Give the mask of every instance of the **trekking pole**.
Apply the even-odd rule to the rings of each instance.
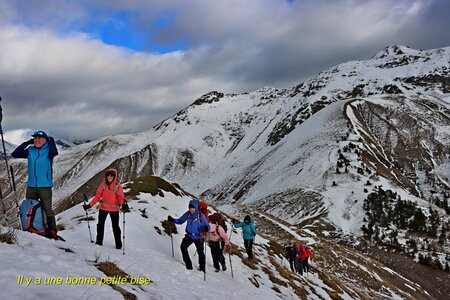
[[[5,225],[8,226],[9,226],[9,223],[6,210],[4,201],[3,196],[0,188],[0,201],[2,202],[2,206],[4,215]]]
[[[174,252],[173,241],[173,237],[171,232],[170,236],[171,240],[172,254],[173,259],[174,257]]]
[[[123,250],[123,255],[125,255],[125,211],[123,211],[123,244],[122,242]]]
[[[9,185],[11,189],[15,194],[15,188],[13,188],[13,182],[11,179],[11,175],[7,157],[7,154],[5,144],[2,127],[2,119],[3,117],[1,103],[0,105],[0,132],[2,143],[3,151],[3,155],[5,162],[8,179]],[[9,225],[9,221],[7,215],[3,197],[1,194],[1,199],[5,216],[5,220],[8,227]],[[17,207],[18,209],[18,205],[17,198],[16,196],[16,201]],[[0,95],[0,103],[2,99]],[[20,221],[19,219],[19,223],[21,223]],[[12,173],[12,168],[11,171]]]
[[[232,278],[234,278],[233,270],[232,266],[231,255],[232,254],[228,253],[229,255],[229,259],[230,267]],[[230,246],[231,248],[231,238],[233,230],[233,228],[231,228],[229,240]]]
[[[91,230],[90,226],[89,219],[88,215],[87,210],[85,210],[86,218],[88,226],[88,227],[90,238],[91,243],[95,243],[94,242],[92,238]],[[84,203],[86,206],[88,198],[85,193],[83,193],[84,197]]]
[[[205,250],[204,248],[205,256],[204,254],[205,258],[204,273],[204,281],[206,281],[206,252],[207,254],[206,247],[206,238],[205,238],[204,242],[204,246]]]
[[[12,182],[14,196],[15,198],[17,211],[17,215],[19,219],[19,221],[20,229],[23,230],[22,225],[22,223],[20,219],[19,205],[18,196],[17,196],[15,180],[14,175],[13,168],[14,167],[10,166],[10,170]]]
[[[2,112],[2,108],[0,104],[0,133],[2,142],[4,159],[5,161],[7,173],[9,184],[12,191],[13,189],[10,172],[8,171],[10,171],[8,163],[6,149],[5,144],[2,127],[1,122],[2,124],[2,116],[3,118]],[[1,96],[0,99],[0,103],[2,99],[2,97]]]

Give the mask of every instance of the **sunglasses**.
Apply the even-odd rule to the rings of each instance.
[[[47,138],[47,134],[45,132],[41,131],[37,131],[35,132],[34,132],[32,136],[35,137],[42,137]]]

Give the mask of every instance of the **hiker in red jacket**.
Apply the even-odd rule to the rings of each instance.
[[[100,201],[100,206],[97,229],[96,245],[103,245],[104,229],[104,225],[108,214],[110,215],[115,241],[116,249],[122,249],[121,230],[119,226],[119,217],[120,205],[123,211],[129,211],[128,205],[124,201],[124,195],[122,186],[117,182],[118,173],[116,169],[112,168],[106,171],[105,178],[98,188],[94,199],[88,204],[82,206],[86,210],[94,206],[98,202]]]
[[[310,265],[309,261],[312,260],[313,256],[312,252],[310,248],[311,247],[306,246],[302,247],[304,248],[307,254],[307,256],[304,260],[303,263],[303,267],[305,272],[309,273],[310,269]]]
[[[303,268],[304,260],[307,259],[308,255],[301,243],[302,242],[296,241],[298,242],[294,242],[293,245],[296,257],[295,261],[296,265],[296,269],[299,274],[302,275],[303,275]]]

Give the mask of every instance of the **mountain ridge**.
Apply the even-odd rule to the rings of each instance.
[[[405,255],[422,262],[420,257],[432,257],[445,269],[449,262],[448,229],[446,223],[450,185],[450,94],[450,47],[423,51],[400,46],[390,46],[377,53],[371,60],[346,62],[319,73],[316,77],[286,89],[265,87],[257,91],[230,95],[215,90],[200,97],[187,107],[146,132],[108,137],[64,150],[55,160],[55,204],[66,201],[69,207],[81,201],[80,194],[94,187],[105,169],[113,165],[124,171],[123,179],[129,180],[141,175],[157,175],[177,183],[231,215],[241,213],[237,207],[243,206],[261,210],[301,228],[307,228],[323,237],[334,231],[343,239],[355,244],[348,236],[353,235],[371,245],[396,248]],[[387,197],[384,218],[402,201],[409,201],[415,205],[413,213],[402,228],[393,217],[385,222],[369,219],[379,197]],[[425,216],[425,224],[413,229],[417,217]],[[23,162],[13,161],[19,170],[24,170]],[[409,244],[413,242],[430,249],[418,249]],[[436,226],[432,224],[436,214],[439,221]],[[443,233],[445,242],[438,242]],[[25,176],[18,181],[23,185]]]

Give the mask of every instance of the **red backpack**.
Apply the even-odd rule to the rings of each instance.
[[[200,209],[199,219],[201,219],[201,215],[203,215],[207,218],[208,222],[209,222],[208,207],[206,203],[202,201],[199,201],[199,211]]]
[[[302,260],[307,258],[308,256],[307,252],[305,250],[300,242],[296,242],[296,247],[298,250],[297,255],[297,259],[302,259]]]

